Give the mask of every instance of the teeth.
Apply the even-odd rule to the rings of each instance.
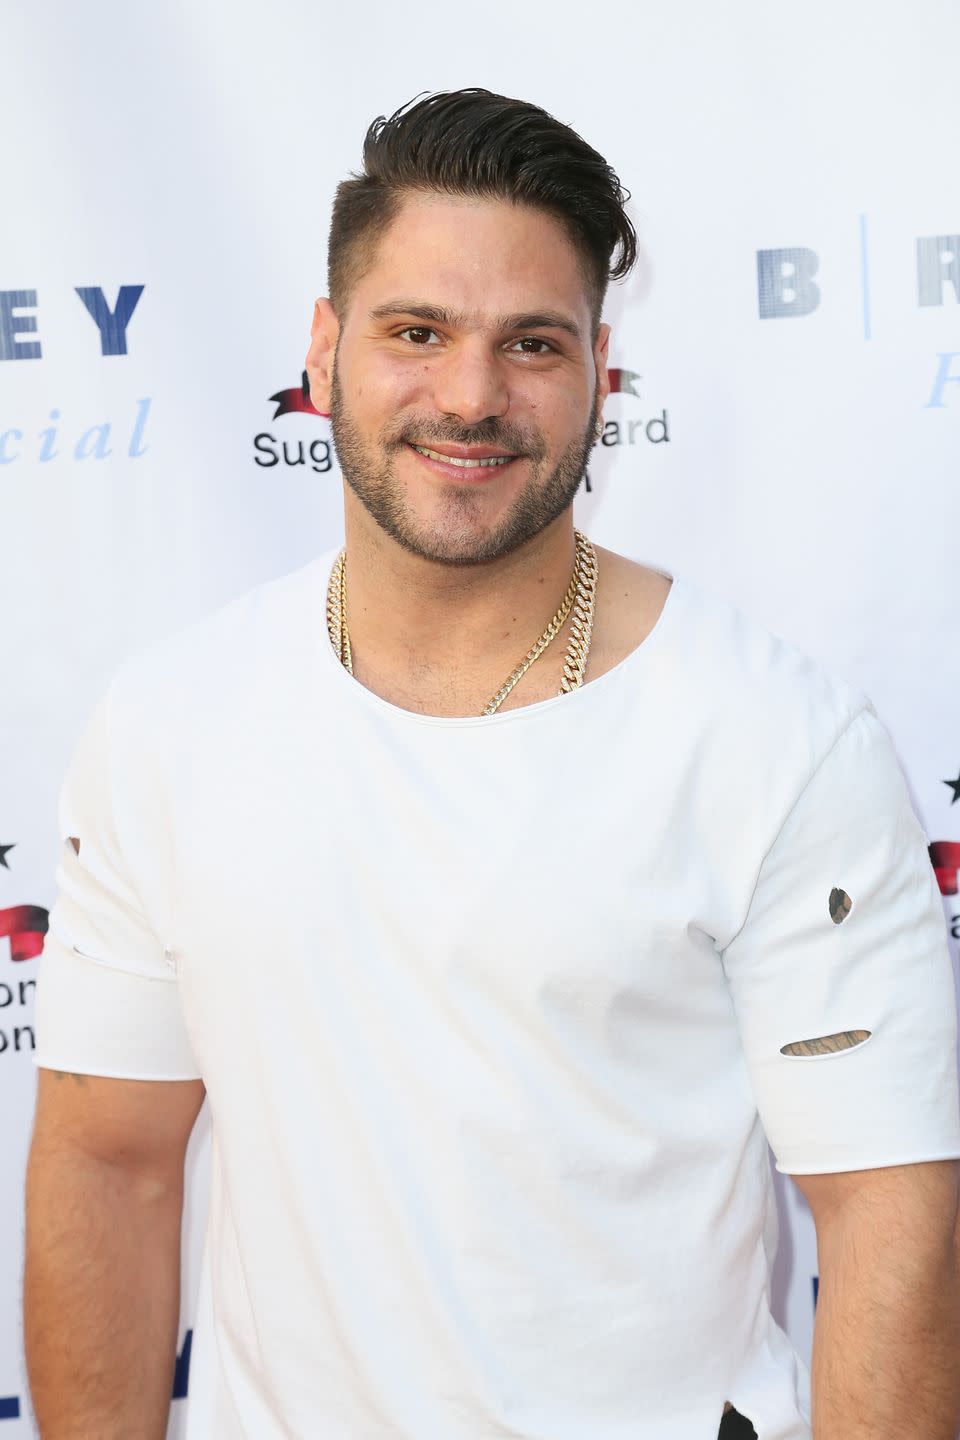
[[[441,462],[463,468],[484,468],[503,465],[513,458],[513,456],[485,457],[481,459],[467,459],[445,455],[422,446],[414,444],[412,446],[418,453]]]

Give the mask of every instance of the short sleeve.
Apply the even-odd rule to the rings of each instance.
[[[942,903],[924,838],[891,742],[869,703],[850,722],[803,789],[763,861],[744,924],[721,953],[734,1004],[758,1110],[780,1172],[800,1174],[825,1173],[960,1157],[955,988]],[[845,1037],[838,1048],[819,1053],[783,1054],[784,1047],[832,1036]]]
[[[111,688],[95,708],[71,758],[59,799],[60,846],[56,896],[40,961],[35,1011],[36,1063],[39,1067],[128,1079],[178,1080],[200,1078],[182,1015],[174,956],[148,919],[135,881],[118,809],[129,825],[135,788],[119,771],[118,752],[111,729]],[[149,816],[140,833],[150,828]]]

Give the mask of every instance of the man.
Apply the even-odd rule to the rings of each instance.
[[[63,857],[38,999],[39,1098],[28,1173],[25,1335],[33,1397],[43,1437],[148,1440],[164,1435],[175,1345],[184,1147],[205,1094],[213,1116],[212,1192],[187,1415],[190,1440],[492,1440],[706,1440],[718,1434],[796,1440],[811,1434],[806,1375],[767,1305],[776,1224],[766,1140],[813,1206],[822,1268],[811,1399],[815,1440],[950,1440],[960,1419],[956,1222],[959,1145],[953,988],[938,890],[889,740],[868,700],[691,583],[594,547],[574,531],[571,506],[608,394],[604,288],[631,265],[636,244],[616,175],[577,135],[533,106],[474,90],[429,97],[370,127],[362,173],[338,188],[329,246],[329,298],[317,302],[308,361],[314,404],[330,416],[345,483],[345,544],[125,664],[88,725],[63,788]]]

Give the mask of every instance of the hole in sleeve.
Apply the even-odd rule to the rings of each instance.
[[[76,855],[79,855],[80,847],[80,841],[78,837],[72,836],[67,837],[68,842],[73,848]]]
[[[870,1038],[872,1032],[865,1030],[852,1030],[790,1043],[781,1047],[780,1053],[785,1056],[794,1057],[808,1057],[834,1054],[857,1047]]]
[[[835,925],[839,925],[845,920],[852,910],[852,901],[850,897],[843,889],[835,887],[831,890],[828,903],[830,916]]]

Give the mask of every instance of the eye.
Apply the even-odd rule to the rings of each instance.
[[[429,337],[434,337],[439,342],[436,332],[428,327],[420,326],[406,328],[398,333],[400,338],[407,338],[412,344],[426,346],[429,342]]]
[[[531,355],[541,355],[552,351],[553,347],[546,341],[539,337],[533,336],[525,336],[513,342],[511,348],[522,347],[520,353]]]

